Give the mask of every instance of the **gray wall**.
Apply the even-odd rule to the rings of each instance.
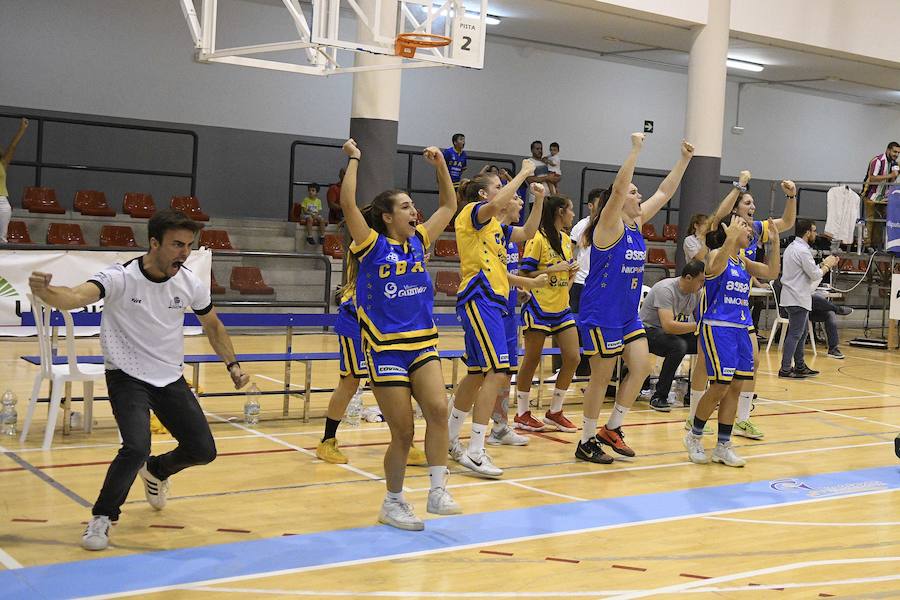
[[[285,213],[290,142],[298,137],[339,141],[348,134],[352,77],[316,78],[222,65],[201,65],[192,60],[191,40],[177,4],[169,0],[85,0],[61,3],[48,0],[0,0],[0,74],[0,105],[31,112],[50,111],[192,128],[201,136],[198,195],[212,214],[279,218]],[[453,131],[466,131],[470,150],[517,157],[527,154],[530,140],[559,141],[565,163],[564,191],[574,195],[578,189],[579,164],[617,164],[628,151],[628,132],[640,128],[644,119],[655,120],[656,130],[641,156],[639,167],[666,170],[676,160],[684,123],[686,73],[676,70],[654,69],[546,48],[488,41],[484,71],[437,68],[404,71],[399,139],[407,147],[448,144]],[[858,180],[869,158],[882,151],[889,138],[900,137],[900,112],[767,87],[747,87],[742,104],[743,137],[730,134],[737,86],[729,85],[722,171],[732,173],[749,167],[759,179]],[[57,134],[59,156],[99,158],[147,168],[184,168],[184,142],[120,134],[111,140],[101,133],[61,129]],[[222,0],[220,43],[232,45],[284,39],[291,33],[283,8],[276,4]],[[185,193],[184,182],[142,178],[56,172],[45,181],[61,188],[61,202],[70,203],[74,188],[101,187],[116,205],[126,189],[148,190],[164,201],[173,193]],[[340,159],[336,152],[303,150],[296,178],[326,182],[334,180]],[[14,198],[28,172],[11,171]],[[0,118],[0,140],[10,135],[14,122]],[[405,182],[405,166],[397,164],[398,185]],[[25,139],[19,158],[28,158],[29,139]]]

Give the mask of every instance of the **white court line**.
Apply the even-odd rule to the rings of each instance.
[[[825,414],[832,416],[845,418],[864,422],[872,424],[876,424],[896,429],[900,429],[900,425],[892,424],[874,420],[866,417],[861,417],[823,409],[819,409],[798,404],[788,401],[774,400],[770,400],[770,402],[807,410]]]
[[[900,561],[900,556],[895,557],[879,557],[823,560],[799,562],[732,574],[699,581],[676,584],[638,592],[629,592],[614,597],[615,600],[629,600],[651,596],[674,593],[683,593],[687,591],[695,591],[714,584],[727,582],[735,580],[812,567],[822,566],[871,563]]]
[[[0,549],[0,563],[5,567],[10,570],[23,568],[23,565],[10,555],[1,548]]]
[[[263,375],[257,374],[253,374],[253,377],[264,379],[283,385],[285,385],[285,381]],[[291,383],[290,386],[296,388],[302,389],[302,385]]]
[[[436,548],[425,550],[317,565],[293,568],[236,576],[215,578],[187,584],[166,585],[115,593],[84,597],[83,600],[94,600],[142,595],[173,590],[189,590],[204,586],[273,577],[352,566],[428,556],[438,554],[512,543],[518,543],[618,529],[686,520],[715,515],[762,510],[779,507],[806,505],[838,499],[856,498],[895,492],[900,490],[896,489],[884,489],[844,495],[815,498],[736,509],[727,509],[633,522],[599,526],[567,531],[555,532],[508,538],[504,540],[494,540],[463,545]],[[738,576],[687,583],[697,587],[740,578],[739,574]],[[848,559],[860,561],[885,561],[885,557],[876,559]]]
[[[858,360],[861,360],[878,363],[893,367],[900,366],[900,363],[894,362],[889,362],[870,358],[866,357],[862,357],[854,354],[847,354],[844,356]]]
[[[900,575],[889,575],[882,576],[813,582],[756,585],[741,586],[726,588],[702,588],[690,590],[680,593],[715,592],[749,591],[762,590],[778,590],[796,588],[822,587],[857,584],[864,584],[887,581],[891,581],[900,579]]]
[[[817,381],[813,378],[807,378],[801,381],[805,383],[809,383],[837,388],[837,389],[841,389],[868,394],[877,394],[878,392],[871,390],[869,390],[840,385],[822,381]],[[759,369],[757,372],[775,377],[777,377],[777,373]]]
[[[542,489],[522,484],[514,480],[503,481],[509,485],[510,485],[531,491],[575,501],[586,501],[586,499]]]
[[[214,413],[207,411],[203,411],[208,415],[218,420],[229,424],[237,428],[253,434],[258,437],[264,438],[274,443],[290,448],[314,458],[317,458],[314,452],[308,450],[259,431],[254,430],[236,422],[231,421]],[[383,478],[379,476],[348,464],[339,464],[334,466],[336,466],[352,472],[372,480],[382,480]]]
[[[716,517],[705,517],[706,519],[713,520],[745,523],[778,525],[799,526],[853,527],[875,527],[900,526],[900,521],[892,522],[836,522],[832,523],[826,522],[809,522],[789,521],[759,520],[738,518]]]
[[[279,595],[285,596],[346,597],[379,597],[402,598],[552,598],[581,598],[595,596],[614,596],[621,593],[625,590],[612,591],[596,590],[580,592],[565,592],[561,591],[545,592],[498,592],[494,591],[472,592],[434,592],[412,591],[365,591],[333,590],[329,591],[270,589],[260,588],[243,588],[202,586],[188,588],[192,591],[201,591],[227,593]]]
[[[893,398],[895,397],[888,394],[869,394],[871,395],[831,397],[820,398],[798,399],[792,401],[794,402],[801,403],[814,402],[837,401],[843,400],[866,399],[889,398]],[[774,400],[760,396],[753,402],[756,404],[766,404],[781,401]]]
[[[606,475],[612,475],[623,472],[651,470],[677,467],[694,464],[689,461],[678,461],[680,462],[629,467],[573,473],[554,474],[499,480],[482,481],[447,485],[449,489],[495,485],[513,482],[517,483],[579,477]],[[892,441],[857,444],[767,453],[747,456],[747,458],[751,459],[833,451],[874,446],[892,445]],[[428,488],[412,488],[409,492],[426,492]]]

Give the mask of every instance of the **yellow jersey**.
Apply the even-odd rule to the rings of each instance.
[[[506,266],[508,258],[506,243],[513,229],[508,225],[503,225],[494,217],[484,223],[479,222],[477,216],[482,207],[486,206],[487,202],[473,202],[464,206],[455,219],[456,239],[460,258],[461,282],[457,297],[457,303],[462,304],[476,297],[480,297],[499,306],[506,310],[510,289]]]
[[[520,260],[519,268],[520,272],[529,272],[547,269],[561,262],[572,264],[573,255],[571,238],[566,234],[560,231],[561,245],[563,253],[562,257],[553,249],[544,234],[539,231],[534,237],[526,243],[523,256]],[[546,313],[558,313],[569,308],[569,271],[565,270],[548,274],[549,280],[549,286],[541,288],[536,288],[531,291],[532,297],[542,311]]]

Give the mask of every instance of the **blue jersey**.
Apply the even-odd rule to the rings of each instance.
[[[752,325],[752,320],[749,308],[750,281],[751,277],[740,259],[729,257],[728,264],[724,271],[719,275],[706,278],[704,294],[701,300],[702,320],[704,324],[737,327],[748,327]]]
[[[508,274],[517,275],[519,270],[519,248],[517,244],[511,240],[512,228],[508,228],[505,240],[507,256],[507,261],[506,265]],[[508,310],[510,314],[514,314],[518,300],[518,293],[517,289],[514,285],[510,285],[510,291],[508,299]]]
[[[356,286],[357,314],[362,337],[365,343],[375,351],[398,350],[418,350],[435,346],[438,337],[433,318],[434,291],[432,281],[425,267],[425,251],[430,243],[425,226],[417,225],[415,234],[404,243],[398,242],[371,230],[367,239],[360,245],[352,244],[350,250],[360,263]]]
[[[756,261],[757,252],[761,245],[766,244],[769,240],[768,222],[757,221],[753,221],[751,225],[753,233],[750,243],[746,249],[742,250],[742,254],[752,261]]]
[[[451,179],[452,182],[457,183],[460,181],[463,169],[465,169],[467,165],[467,155],[465,151],[457,153],[454,147],[452,146],[443,150],[443,155],[448,168]]]
[[[355,302],[352,297],[343,297],[339,306],[337,318],[335,326],[335,332],[339,335],[357,340],[360,339],[360,330]]]
[[[589,327],[620,327],[637,317],[641,294],[646,251],[645,242],[637,226],[630,226],[626,224],[621,237],[609,246],[600,249],[592,243],[590,250],[590,269],[585,281],[580,304],[579,323]]]

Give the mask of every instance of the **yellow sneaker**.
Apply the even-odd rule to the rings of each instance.
[[[349,462],[347,458],[340,450],[336,438],[331,438],[319,443],[316,450],[316,456],[323,461],[333,464],[345,464]]]
[[[152,434],[160,434],[162,435],[170,433],[168,431],[155,414],[151,412],[150,426],[150,430]]]
[[[407,466],[428,466],[427,456],[426,458],[425,452],[412,445],[409,451],[407,462]]]

